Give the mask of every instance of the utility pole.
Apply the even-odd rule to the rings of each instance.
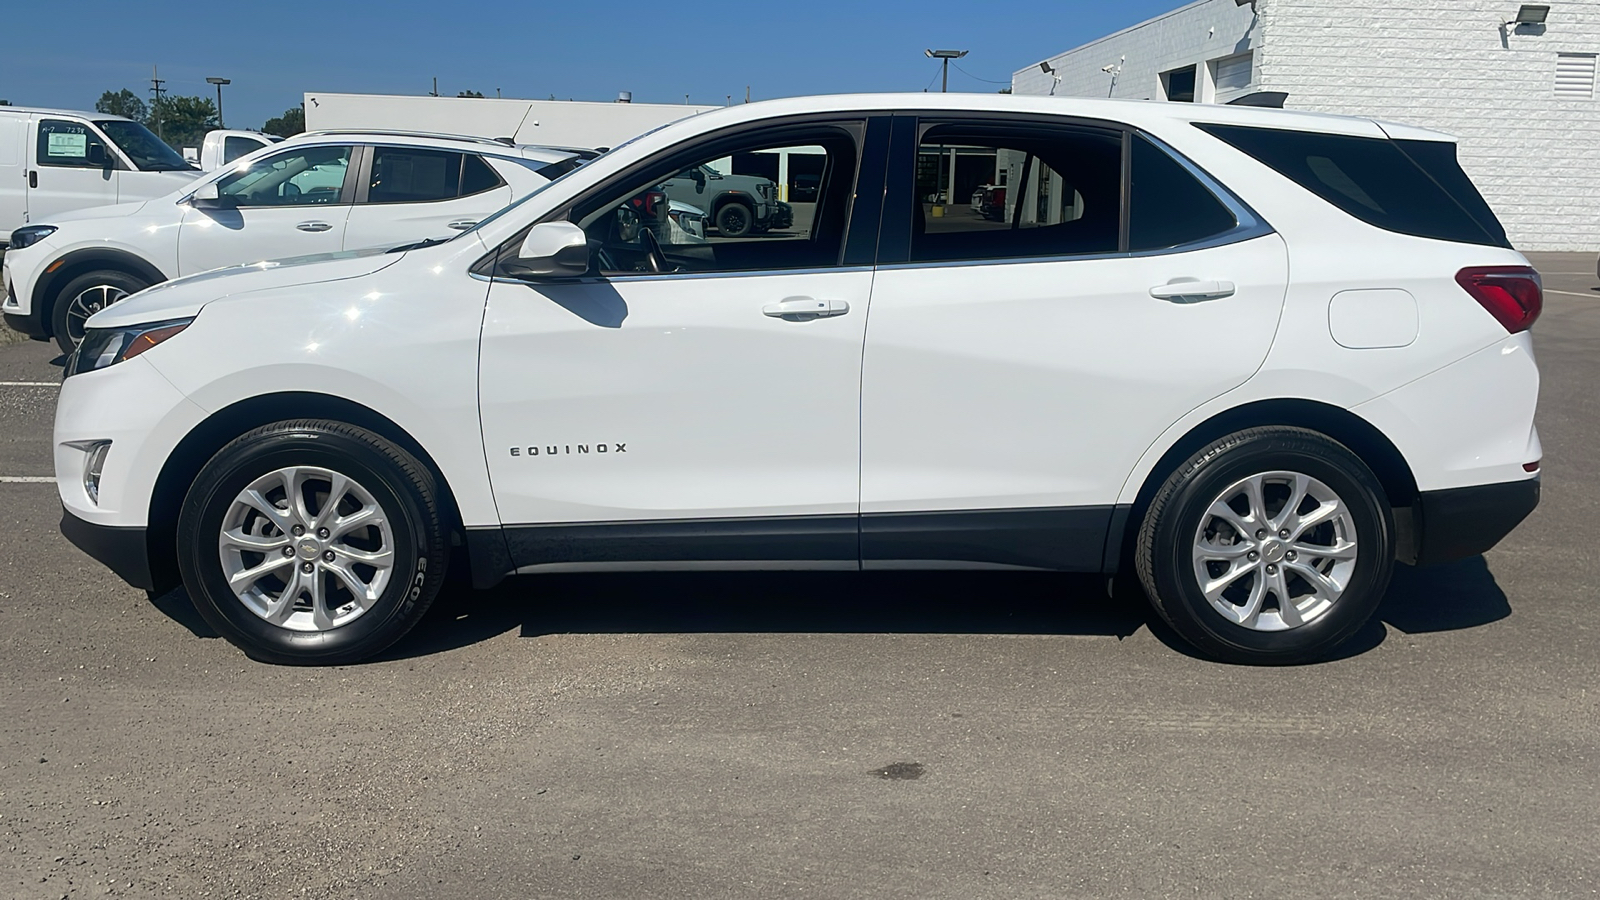
[[[961,58],[968,54],[969,50],[937,50],[927,49],[924,54],[930,58],[940,59],[942,63],[942,81],[941,92],[948,92],[948,71],[950,60]]]
[[[152,108],[156,121],[158,137],[164,140],[164,136],[162,127],[161,108],[160,102],[166,90],[162,87],[166,80],[158,78],[158,67],[153,65],[152,70],[153,74],[151,91],[153,99]]]
[[[439,96],[437,88],[437,78],[435,75],[432,80],[432,84],[433,86],[429,96],[435,97]]]

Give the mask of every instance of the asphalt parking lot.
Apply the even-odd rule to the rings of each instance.
[[[414,634],[377,663],[316,671],[256,665],[206,630],[181,591],[150,600],[71,547],[56,531],[59,507],[49,477],[49,434],[59,362],[51,344],[0,345],[0,663],[0,897],[653,898],[1387,897],[1568,897],[1600,894],[1600,664],[1595,523],[1600,512],[1600,291],[1591,254],[1538,255],[1548,295],[1535,340],[1544,375],[1539,423],[1546,450],[1543,506],[1488,556],[1430,570],[1401,569],[1376,621],[1336,660],[1300,668],[1251,670],[1191,658],[1133,602],[1107,600],[1097,580],[1044,575],[790,574],[563,575],[513,579],[492,593],[445,595]]]

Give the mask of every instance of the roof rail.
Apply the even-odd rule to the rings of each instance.
[[[298,138],[349,135],[371,135],[441,139],[502,146],[507,146],[502,140],[477,136],[432,132],[388,129],[343,128],[306,132],[293,136]]]

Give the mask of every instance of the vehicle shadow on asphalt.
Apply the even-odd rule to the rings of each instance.
[[[373,663],[441,654],[515,631],[525,638],[564,633],[759,633],[1018,634],[1106,636],[1121,640],[1144,628],[1174,651],[1201,658],[1150,610],[1139,592],[1123,589],[1108,599],[1104,577],[1045,573],[946,572],[852,573],[790,572],[560,574],[514,577],[489,592],[448,586],[415,630]],[[1511,605],[1481,556],[1424,570],[1399,565],[1376,617],[1325,663],[1359,656],[1382,644],[1391,628],[1407,635],[1475,628],[1511,616]],[[216,637],[181,588],[151,600],[160,611],[198,637]]]

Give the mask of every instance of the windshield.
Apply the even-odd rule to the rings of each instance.
[[[136,122],[124,120],[104,120],[93,123],[143,171],[186,171],[194,168],[185,161],[181,155],[158,138],[143,125]]]

